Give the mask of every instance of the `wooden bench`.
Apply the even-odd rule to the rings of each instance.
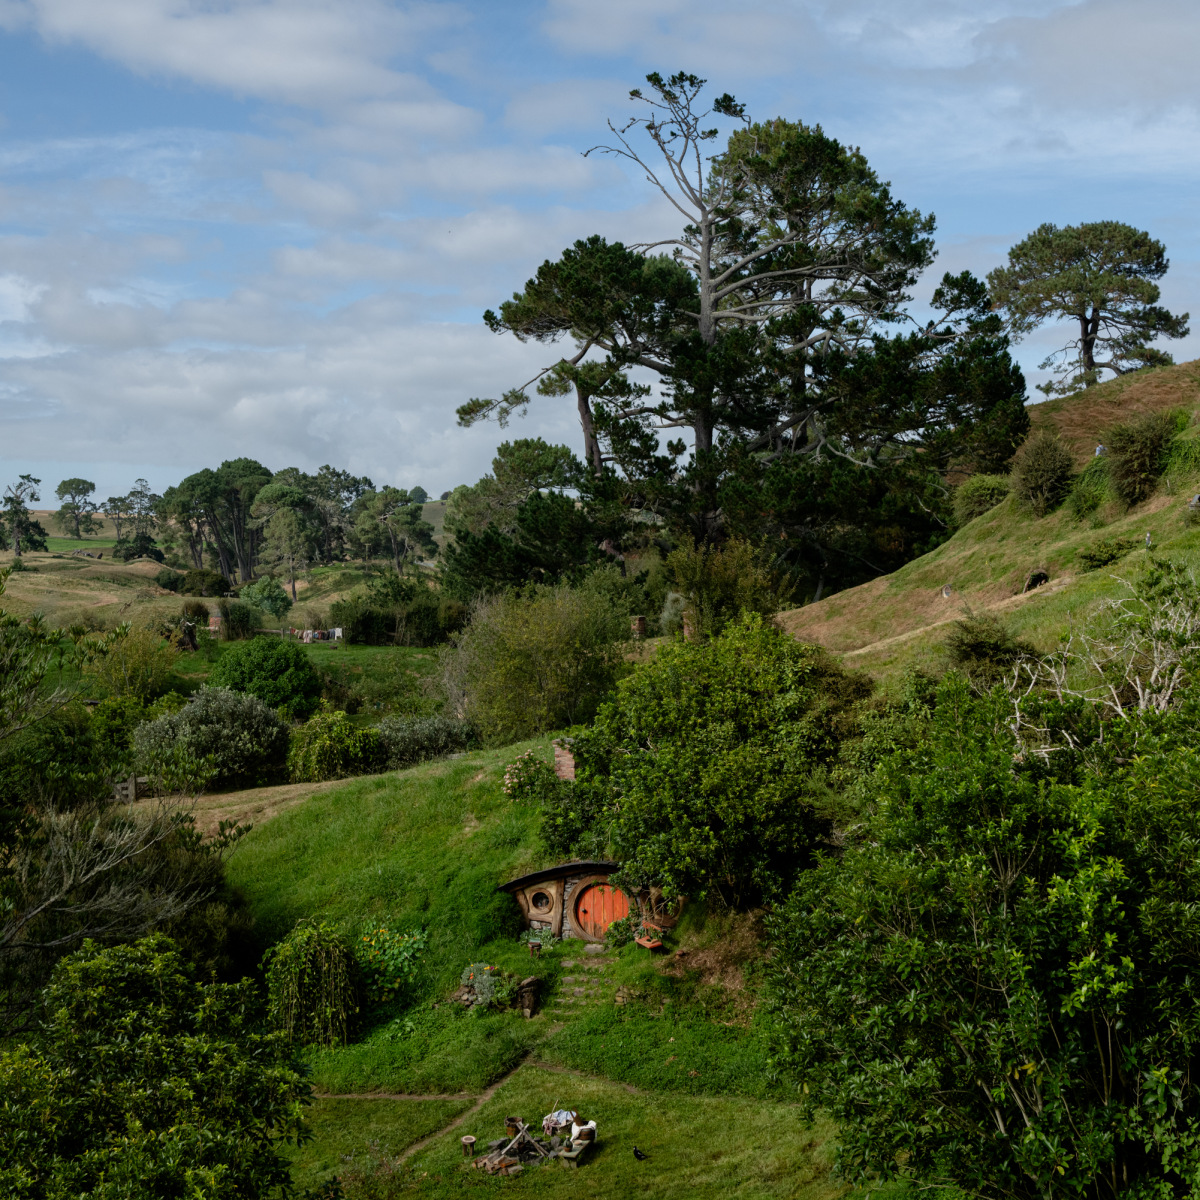
[[[570,1148],[557,1151],[557,1156],[564,1167],[577,1168],[581,1161],[594,1143],[594,1139],[586,1140],[581,1139],[572,1142]]]
[[[636,944],[652,952],[663,948],[662,941],[652,937],[639,937],[635,939]]]

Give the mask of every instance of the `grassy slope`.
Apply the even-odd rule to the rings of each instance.
[[[543,863],[535,844],[536,814],[511,802],[500,789],[504,766],[528,747],[549,754],[548,739],[331,786],[251,832],[230,861],[231,879],[253,906],[263,947],[302,917],[319,917],[352,932],[368,917],[401,929],[425,927],[430,937],[420,1003],[405,1013],[379,1014],[347,1048],[309,1053],[314,1085],[323,1094],[397,1093],[475,1098],[530,1056],[549,1065],[521,1068],[467,1125],[434,1141],[415,1159],[419,1194],[446,1195],[495,1186],[460,1170],[458,1136],[468,1131],[489,1140],[506,1111],[533,1118],[568,1101],[596,1115],[612,1144],[589,1169],[588,1194],[617,1197],[653,1180],[654,1195],[832,1196],[830,1129],[802,1130],[768,1070],[765,1034],[754,1017],[742,967],[753,971],[753,938],[746,925],[689,910],[678,934],[696,967],[652,959],[634,945],[623,949],[605,970],[608,985],[620,985],[630,1002],[618,1007],[610,999],[553,1017],[544,1011],[528,1022],[514,1012],[472,1015],[444,1001],[467,962],[483,960],[541,978],[545,1004],[566,988],[567,962],[584,957],[577,941],[550,947],[535,961],[517,941],[516,907],[495,885]],[[316,1141],[298,1164],[307,1183],[327,1176],[344,1154],[363,1159],[371,1142],[412,1143],[443,1110],[422,1107],[424,1100],[319,1100],[315,1110]],[[546,1196],[565,1194],[575,1176],[555,1169],[523,1184]],[[655,1167],[639,1168],[627,1148],[635,1140],[654,1155]],[[562,1070],[587,1072],[587,1079],[564,1078]]]
[[[961,615],[965,607],[997,610],[1014,629],[1042,649],[1049,649],[1072,618],[1118,590],[1117,576],[1130,573],[1145,556],[1145,535],[1151,533],[1155,553],[1191,561],[1200,559],[1200,530],[1185,524],[1186,501],[1200,486],[1198,478],[1165,476],[1155,496],[1125,512],[1111,506],[1085,521],[1077,521],[1066,508],[1039,521],[1011,499],[966,526],[940,547],[889,575],[781,616],[789,632],[843,654],[847,663],[888,678],[911,666],[938,666],[945,625]],[[1112,424],[1147,411],[1181,407],[1193,412],[1193,423],[1183,436],[1196,437],[1195,412],[1200,406],[1200,361],[1115,380],[1084,393],[1033,407],[1034,426],[1053,425],[1075,448],[1082,465]],[[1079,570],[1078,552],[1098,541],[1118,537],[1133,539],[1138,548],[1118,564],[1089,574]],[[1024,595],[1023,585],[1032,570],[1046,570],[1050,584]]]

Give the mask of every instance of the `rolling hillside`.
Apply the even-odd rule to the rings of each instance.
[[[1134,571],[1145,558],[1148,533],[1155,554],[1200,562],[1200,527],[1186,523],[1187,503],[1200,488],[1200,474],[1167,471],[1150,499],[1127,510],[1111,502],[1081,522],[1066,507],[1038,520],[1012,497],[958,531],[942,546],[889,575],[781,615],[782,624],[797,637],[817,643],[843,656],[847,664],[887,678],[911,666],[937,667],[946,626],[969,609],[999,612],[1013,629],[1044,651],[1053,645],[1070,620],[1120,589],[1119,577]],[[1034,429],[1053,428],[1066,440],[1082,468],[1112,425],[1152,412],[1183,408],[1191,417],[1182,439],[1200,438],[1200,365],[1199,361],[1116,379],[1082,393],[1033,406],[1030,413]],[[1080,564],[1079,554],[1101,541],[1119,538],[1131,540],[1136,548],[1114,565],[1087,573]],[[1049,582],[1026,593],[1025,584],[1035,570],[1049,575]]]
[[[616,1200],[638,1194],[683,1200],[825,1200],[863,1196],[832,1177],[837,1129],[826,1119],[811,1128],[800,1123],[790,1089],[770,1069],[765,1023],[755,1012],[755,966],[761,955],[756,915],[713,915],[691,905],[662,957],[632,945],[591,955],[578,940],[549,944],[535,961],[518,938],[518,909],[496,885],[547,860],[537,841],[537,812],[505,795],[501,785],[506,765],[525,749],[550,755],[549,738],[481,751],[395,773],[329,784],[263,819],[231,856],[230,877],[254,915],[260,951],[302,918],[324,920],[353,935],[367,922],[427,932],[417,1004],[401,1013],[372,1013],[348,1046],[307,1052],[317,1099],[310,1112],[315,1139],[295,1152],[296,1183],[308,1188],[387,1156],[395,1192],[437,1198],[498,1189],[500,1183],[470,1169],[461,1152],[461,1136],[476,1135],[481,1145],[501,1133],[506,1113],[536,1120],[567,1104],[599,1122],[601,1142],[581,1173],[551,1167],[527,1173],[520,1187],[541,1198],[591,1196]],[[466,965],[481,960],[541,980],[541,1008],[530,1021],[515,1011],[469,1012],[449,1000]],[[872,1196],[899,1195],[903,1189],[872,1188]],[[632,1157],[634,1142],[650,1155],[645,1162]]]

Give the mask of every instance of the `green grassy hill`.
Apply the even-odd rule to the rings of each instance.
[[[467,755],[393,774],[333,784],[253,831],[230,859],[231,880],[252,906],[261,951],[304,916],[330,921],[352,936],[367,920],[428,933],[418,1004],[402,1012],[373,1014],[346,1048],[310,1052],[316,1140],[296,1157],[298,1181],[304,1187],[368,1162],[373,1151],[408,1156],[399,1174],[421,1196],[452,1196],[499,1187],[464,1165],[459,1139],[468,1132],[484,1143],[499,1135],[504,1114],[536,1120],[556,1107],[575,1106],[600,1123],[601,1149],[581,1175],[552,1166],[526,1175],[520,1186],[535,1195],[706,1197],[834,1197],[849,1193],[831,1177],[835,1132],[828,1124],[807,1130],[798,1124],[786,1088],[769,1070],[766,1037],[753,1002],[760,943],[754,917],[720,918],[690,909],[662,959],[633,946],[592,956],[576,941],[558,943],[534,960],[520,941],[516,903],[496,885],[546,862],[536,840],[537,813],[502,792],[504,766],[527,748],[550,754],[548,739]],[[448,1001],[464,966],[482,960],[541,979],[541,1011],[530,1021],[513,1011],[473,1014]],[[631,1156],[635,1141],[651,1158],[640,1163]]]
[[[781,615],[782,624],[794,635],[840,653],[847,663],[888,679],[910,666],[939,667],[944,628],[967,608],[997,612],[1018,633],[1044,651],[1053,646],[1070,621],[1121,589],[1118,577],[1134,572],[1145,558],[1147,533],[1155,554],[1188,561],[1200,560],[1200,527],[1187,524],[1187,502],[1200,488],[1200,473],[1183,469],[1165,473],[1154,496],[1128,509],[1111,502],[1081,521],[1066,506],[1040,520],[1011,497],[958,531],[945,544],[887,576]],[[1085,465],[1111,425],[1151,412],[1180,408],[1191,415],[1181,441],[1200,438],[1200,361],[1116,379],[1079,394],[1032,407],[1033,428],[1054,428],[1072,448],[1079,467]],[[1127,539],[1135,548],[1115,564],[1089,573],[1080,564],[1080,552],[1110,539]],[[1027,593],[1023,589],[1032,571],[1046,572],[1050,582]]]

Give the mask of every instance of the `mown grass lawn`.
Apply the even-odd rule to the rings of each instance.
[[[759,1200],[809,1200],[866,1195],[852,1190],[833,1176],[837,1129],[826,1120],[809,1129],[798,1120],[795,1106],[733,1097],[693,1097],[632,1090],[620,1082],[557,1072],[532,1063],[520,1067],[474,1112],[467,1101],[319,1100],[312,1109],[316,1140],[302,1161],[297,1159],[297,1184],[310,1187],[337,1175],[370,1169],[372,1142],[379,1151],[420,1140],[416,1131],[432,1105],[461,1103],[469,1115],[402,1162],[383,1165],[376,1194],[443,1198],[517,1191],[522,1195],[567,1200],[724,1200],[729,1197]],[[462,1154],[461,1137],[471,1133],[481,1147],[504,1134],[504,1118],[512,1114],[536,1125],[544,1113],[566,1105],[597,1122],[599,1138],[593,1155],[576,1171],[552,1162],[541,1168],[528,1167],[518,1179],[493,1178],[472,1167]],[[872,1188],[872,1197],[898,1195],[902,1188]],[[634,1144],[648,1156],[643,1162],[633,1157]]]

